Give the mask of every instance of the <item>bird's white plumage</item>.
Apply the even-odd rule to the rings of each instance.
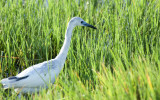
[[[2,79],[1,82],[3,84],[4,88],[9,88],[14,87],[15,91],[18,91],[24,93],[30,92],[31,93],[37,91],[37,92],[42,88],[47,88],[49,83],[54,83],[55,80],[58,75],[63,67],[64,64],[67,56],[68,50],[69,48],[72,35],[72,30],[73,30],[75,26],[87,26],[96,29],[94,26],[87,24],[84,20],[79,17],[75,17],[73,18],[72,18],[68,24],[68,25],[65,37],[64,43],[61,49],[59,54],[57,55],[55,59],[50,59],[52,60],[47,61],[31,66],[20,73],[16,76],[15,77]]]
[[[53,60],[43,62],[30,67],[23,71],[15,77],[23,77],[28,75],[29,76],[25,79],[23,79],[19,81],[13,80],[15,79],[11,80],[8,80],[8,78],[1,80],[2,85],[3,83],[9,87],[13,87],[17,90],[15,91],[20,90],[22,92],[28,92],[28,88],[30,93],[31,92],[36,91],[33,89],[36,89],[38,91],[41,86],[41,88],[46,87],[47,89],[49,82],[54,83],[56,76],[58,76],[58,75],[60,71],[57,66],[58,66],[59,62],[57,60],[53,59]]]

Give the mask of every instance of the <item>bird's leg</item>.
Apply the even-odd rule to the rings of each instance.
[[[21,92],[17,95],[19,99],[20,100],[21,100]]]

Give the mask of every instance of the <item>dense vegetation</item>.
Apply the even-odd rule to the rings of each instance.
[[[45,99],[88,99],[102,100],[109,99],[117,100],[118,99],[122,100],[127,99],[160,99],[160,47],[160,0],[85,0],[48,0],[48,7],[45,3],[45,0],[26,0],[22,2],[24,0],[0,0],[0,50],[1,54],[0,61],[0,79],[18,74],[20,72],[30,66],[54,58],[58,53],[63,43],[67,24],[72,17],[77,16],[81,17],[87,22],[97,27],[97,30],[93,30],[85,27],[76,27],[73,32],[73,36],[65,65],[54,85],[50,85],[48,90],[42,90],[39,94],[27,95],[23,95],[22,99],[28,98]],[[0,85],[0,99],[8,98],[9,99],[14,99],[17,95],[13,89],[9,90],[4,90]]]

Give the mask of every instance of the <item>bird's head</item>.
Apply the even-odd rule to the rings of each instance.
[[[74,26],[86,26],[94,29],[98,29],[97,28],[85,22],[82,18],[78,17],[74,17],[70,20],[69,24],[73,25]]]

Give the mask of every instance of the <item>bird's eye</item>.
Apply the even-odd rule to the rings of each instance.
[[[83,21],[80,22],[83,23]]]

